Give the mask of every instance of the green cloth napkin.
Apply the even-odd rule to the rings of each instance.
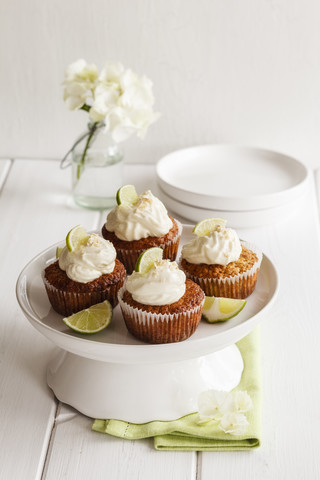
[[[109,419],[110,420],[95,419],[92,428],[96,431],[131,440],[154,437],[154,445],[157,450],[207,451],[248,450],[260,446],[261,424],[261,391],[259,326],[254,331],[237,343],[239,349],[242,355],[244,363],[244,368],[240,383],[235,390],[246,390],[253,401],[253,409],[245,414],[250,425],[243,436],[227,434],[221,430],[216,422],[198,424],[198,413],[193,413],[172,421],[153,421],[143,424],[135,424],[124,421]]]

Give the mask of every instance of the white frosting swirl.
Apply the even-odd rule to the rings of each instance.
[[[63,249],[59,257],[59,267],[64,270],[69,278],[77,282],[83,283],[87,283],[92,281],[104,274],[110,273],[114,270],[116,255],[116,251],[112,243],[102,238],[96,234],[91,234],[86,244],[71,252],[65,246]]]
[[[134,272],[127,278],[126,288],[131,294],[134,300],[145,305],[164,305],[171,304],[179,300],[184,295],[186,286],[185,287],[186,275],[178,267],[177,262],[170,262],[170,260],[162,260],[155,263],[153,268],[145,274]]]
[[[148,237],[159,237],[167,234],[172,227],[172,222],[163,203],[148,190],[144,193],[140,195],[138,201],[134,204],[122,204],[117,206],[108,214],[105,226],[108,231],[114,232],[117,237],[122,240],[129,241],[137,240]]]
[[[182,251],[182,257],[191,263],[196,264],[204,263],[207,264],[218,264],[224,266],[239,259],[242,249],[240,241],[236,232],[232,229],[218,225],[209,235],[197,237],[183,246]]]

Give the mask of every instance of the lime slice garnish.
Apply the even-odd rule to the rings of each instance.
[[[116,195],[116,200],[118,205],[125,204],[132,204],[136,203],[139,197],[134,186],[132,185],[125,185],[121,187],[120,187]]]
[[[161,261],[163,256],[163,250],[159,247],[153,247],[149,249],[148,249],[141,253],[136,263],[135,270],[137,272],[144,274],[148,272],[153,266],[156,261]]]
[[[221,218],[215,217],[211,217],[213,218],[208,218],[203,220],[196,224],[194,228],[193,229],[193,233],[194,233],[198,236],[203,236],[208,235],[214,230],[217,225],[225,226],[226,222],[226,220]]]
[[[87,309],[80,311],[70,316],[63,319],[64,323],[73,330],[80,333],[87,334],[93,334],[99,332],[107,327],[110,323],[112,319],[113,311],[110,301],[106,300],[103,302],[92,306]]]
[[[63,249],[63,247],[57,247],[56,250],[56,259],[57,259],[59,258],[61,253]]]
[[[221,297],[207,297],[206,296],[202,313],[203,318],[210,323],[221,322],[230,319],[240,313],[246,304],[246,300],[242,299],[236,299]]]
[[[67,247],[70,252],[74,251],[82,245],[83,245],[88,241],[89,237],[89,235],[84,228],[80,225],[78,225],[70,230],[66,238],[66,243]]]

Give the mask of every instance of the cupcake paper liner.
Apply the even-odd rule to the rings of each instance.
[[[71,292],[59,289],[50,284],[43,274],[43,280],[49,300],[54,310],[58,313],[64,316],[68,316],[98,303],[108,300],[114,308],[118,303],[118,298],[117,294],[123,283],[122,281],[109,286],[107,289],[98,291],[92,291],[83,293],[81,292]]]
[[[145,342],[154,344],[180,342],[190,337],[196,329],[201,319],[202,311],[204,300],[197,306],[180,313],[168,314],[163,314],[145,311],[136,307],[130,305],[123,301],[122,297],[126,287],[122,287],[118,294],[119,303],[126,326],[130,333],[137,338]]]
[[[263,255],[261,251],[255,246],[247,242],[242,241],[241,243],[248,249],[255,253],[257,255],[258,259],[251,269],[241,274],[232,277],[224,278],[203,278],[192,275],[185,270],[183,270],[187,277],[192,280],[200,286],[204,292],[206,296],[226,297],[229,298],[242,299],[248,297],[253,291],[255,287]]]
[[[117,253],[117,257],[124,265],[126,269],[128,274],[132,273],[134,271],[136,263],[141,253],[147,249],[148,247],[136,250],[122,249],[116,246]],[[180,222],[175,219],[178,226],[178,232],[176,236],[165,244],[153,245],[158,246],[163,249],[163,258],[173,261],[176,259],[179,245],[179,241],[181,236],[182,230],[182,226]]]

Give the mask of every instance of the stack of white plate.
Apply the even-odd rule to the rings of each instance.
[[[257,148],[226,145],[206,145],[179,150],[165,156],[157,164],[156,171],[159,190],[159,196],[170,211],[186,219],[197,222],[204,218],[215,216],[227,219],[229,226],[247,228],[275,223],[295,211],[300,206],[308,188],[309,178],[309,171],[301,162],[289,156],[275,152]]]

